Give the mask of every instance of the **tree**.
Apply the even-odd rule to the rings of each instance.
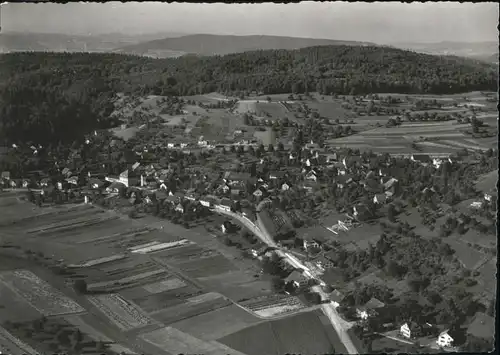
[[[271,278],[271,286],[274,292],[278,293],[283,291],[283,289],[285,285],[285,283],[283,279],[277,276],[275,276]]]
[[[74,289],[78,292],[83,294],[87,293],[87,285],[86,281],[82,279],[79,279],[74,281]]]

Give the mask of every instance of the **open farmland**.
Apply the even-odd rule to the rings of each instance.
[[[0,326],[0,349],[10,355],[37,355],[40,353],[34,349],[29,345],[22,341]]]
[[[148,333],[140,335],[142,339],[171,354],[197,354],[214,355],[218,354],[239,355],[244,355],[225,346],[214,341],[209,342],[199,339],[172,327],[165,327]]]
[[[17,294],[28,302],[41,313],[46,316],[85,312],[84,308],[65,296],[59,291],[41,279],[31,272],[26,270],[17,270],[15,271],[9,271],[0,273],[0,281]]]
[[[90,296],[88,297],[89,301],[96,307],[116,326],[125,331],[146,326],[153,323],[154,321],[141,312],[141,310],[135,305],[116,294],[106,294],[108,295]]]
[[[232,265],[230,261],[220,254],[215,256],[207,257],[181,263],[175,265],[179,268],[190,277],[196,278],[205,276],[221,274],[232,270],[236,270],[235,266]]]
[[[145,311],[145,312],[150,313],[156,312],[162,309],[172,306],[181,304],[185,302],[189,298],[198,295],[203,292],[193,285],[186,285],[186,286],[157,293],[148,295],[141,297],[132,299],[132,301]]]
[[[279,355],[288,353],[307,354],[318,354],[335,353],[339,350],[337,344],[333,344],[323,324],[315,313],[309,312],[274,321],[265,322],[239,331],[218,340],[220,342],[249,355],[259,355],[263,354],[274,355]]]
[[[14,291],[9,288],[2,282],[0,282],[0,322],[11,321],[30,321],[39,318],[41,315],[41,313],[22,298]]]
[[[261,322],[261,320],[235,305],[231,305],[220,308],[184,319],[172,324],[173,327],[182,331],[190,334],[200,339],[207,340],[215,340],[249,327]]]
[[[292,311],[296,311],[300,309],[305,308],[305,304],[302,303],[298,297],[294,296],[290,296],[278,295],[274,294],[251,299],[239,303],[244,307],[249,309],[257,314],[262,317],[270,317],[285,314]]]
[[[200,302],[195,302],[192,300],[198,297],[198,295],[187,299],[186,302],[181,304],[167,307],[151,314],[151,317],[164,324],[168,325],[182,320],[187,319],[214,311],[214,310],[226,308],[231,305],[231,301],[219,295],[218,297]],[[199,296],[205,296],[207,294],[203,294]]]

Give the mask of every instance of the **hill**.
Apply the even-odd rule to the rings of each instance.
[[[301,38],[289,37],[256,35],[251,36],[214,35],[205,34],[196,34],[173,38],[165,38],[128,46],[116,50],[116,52],[129,54],[144,55],[151,55],[158,53],[158,57],[162,57],[161,53],[170,51],[203,55],[220,55],[250,51],[276,49],[284,49],[291,50],[314,46],[335,45],[374,45],[373,43],[363,42],[343,41],[324,39]]]
[[[108,52],[120,47],[160,38],[179,36],[183,34],[173,33],[162,33],[138,35],[129,35],[118,33],[87,35],[72,35],[49,33],[3,32],[0,37],[0,53],[5,52],[33,51],[74,52],[81,52],[85,51],[92,52]]]
[[[160,59],[109,53],[13,53],[0,55],[0,137],[8,141],[28,140],[50,142],[69,142],[94,129],[115,124],[108,118],[113,109],[112,102],[118,92],[133,93],[139,95],[193,95],[215,91],[232,95],[244,96],[254,90],[265,94],[304,93],[308,91],[316,91],[322,94],[339,94],[398,93],[441,94],[460,93],[470,91],[493,91],[497,89],[498,67],[483,62],[456,57],[434,56],[404,51],[398,49],[367,46],[321,46],[292,50],[277,50],[257,51],[219,56],[186,56],[178,58]]]
[[[439,55],[452,55],[483,60],[490,62],[498,62],[498,42],[491,41],[479,42],[462,42],[442,41],[444,42],[428,43],[416,43],[412,42],[404,43],[394,43],[394,47],[403,49],[416,51],[428,54]]]

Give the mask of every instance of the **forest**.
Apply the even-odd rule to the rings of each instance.
[[[178,58],[158,59],[108,53],[57,53],[23,52],[0,55],[0,134],[9,143],[21,139],[38,143],[71,141],[92,129],[111,127],[115,122],[109,122],[109,116],[113,109],[112,103],[116,93],[121,92],[139,95],[153,94],[178,96],[200,94],[214,91],[241,96],[257,91],[265,94],[318,92],[328,94],[407,93],[449,94],[477,90],[496,91],[498,74],[495,66],[463,58],[443,56],[433,56],[384,47],[320,46],[294,50],[265,50],[218,56],[203,57],[187,56]]]

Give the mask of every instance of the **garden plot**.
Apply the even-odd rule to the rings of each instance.
[[[242,306],[249,309],[257,314],[262,317],[270,317],[281,314],[286,313],[300,309],[305,308],[305,306],[298,297],[292,296],[271,295],[269,296],[262,297],[247,301],[241,303]]]
[[[154,321],[146,315],[134,304],[126,300],[117,294],[105,294],[107,295],[91,296],[88,297],[89,301],[103,313],[111,322],[122,330],[125,331],[146,326],[154,323]]]
[[[165,327],[149,333],[142,334],[141,338],[159,348],[167,351],[173,354],[203,354],[210,355],[221,354],[244,355],[225,346],[216,342],[209,342],[201,340],[189,334],[183,332],[172,327]]]
[[[163,324],[169,325],[175,322],[201,315],[215,310],[225,308],[231,305],[231,302],[223,297],[221,297],[214,299],[205,301],[201,303],[192,302],[190,298],[185,303],[163,309],[151,314],[152,317]]]
[[[191,334],[196,337],[205,340],[215,340],[261,322],[261,320],[235,305],[231,305],[185,319],[172,324],[173,327],[187,333]]]
[[[192,244],[191,242],[185,239],[182,239],[177,241],[161,243],[157,241],[134,247],[128,250],[132,253],[145,254],[156,252],[163,250],[169,249],[190,244]]]
[[[239,270],[235,271],[232,271],[221,274],[198,278],[198,280],[211,289],[217,290],[229,298],[236,301],[258,297],[271,292],[269,281],[256,279],[251,275]]]
[[[197,260],[184,262],[177,265],[179,268],[189,276],[194,278],[203,277],[210,275],[221,274],[232,270],[236,270],[235,266],[227,259],[223,255],[219,255],[211,257],[201,258]]]
[[[83,312],[86,310],[72,300],[68,298],[61,292],[54,288],[31,272],[26,270],[11,271],[0,273],[0,281],[21,297],[28,301],[33,307],[46,316],[58,315]]]
[[[173,290],[187,286],[187,285],[184,281],[174,277],[161,281],[155,283],[142,286],[145,290],[151,294],[155,294],[160,293],[167,291]]]
[[[162,251],[154,254],[154,256],[168,263],[172,262],[173,263],[180,263],[187,260],[194,258],[198,258],[207,251],[196,244],[191,244],[193,245],[184,246]],[[212,251],[208,251],[208,253],[213,253]]]
[[[133,299],[134,303],[141,307],[145,312],[150,313],[158,311],[165,308],[178,305],[185,302],[189,298],[198,295],[202,293],[199,289],[191,285],[187,285],[187,286],[154,294],[149,295],[142,297]]]
[[[30,321],[37,319],[41,317],[41,313],[38,311],[16,293],[9,288],[2,282],[0,282],[0,322],[11,321],[20,321],[18,322]]]

